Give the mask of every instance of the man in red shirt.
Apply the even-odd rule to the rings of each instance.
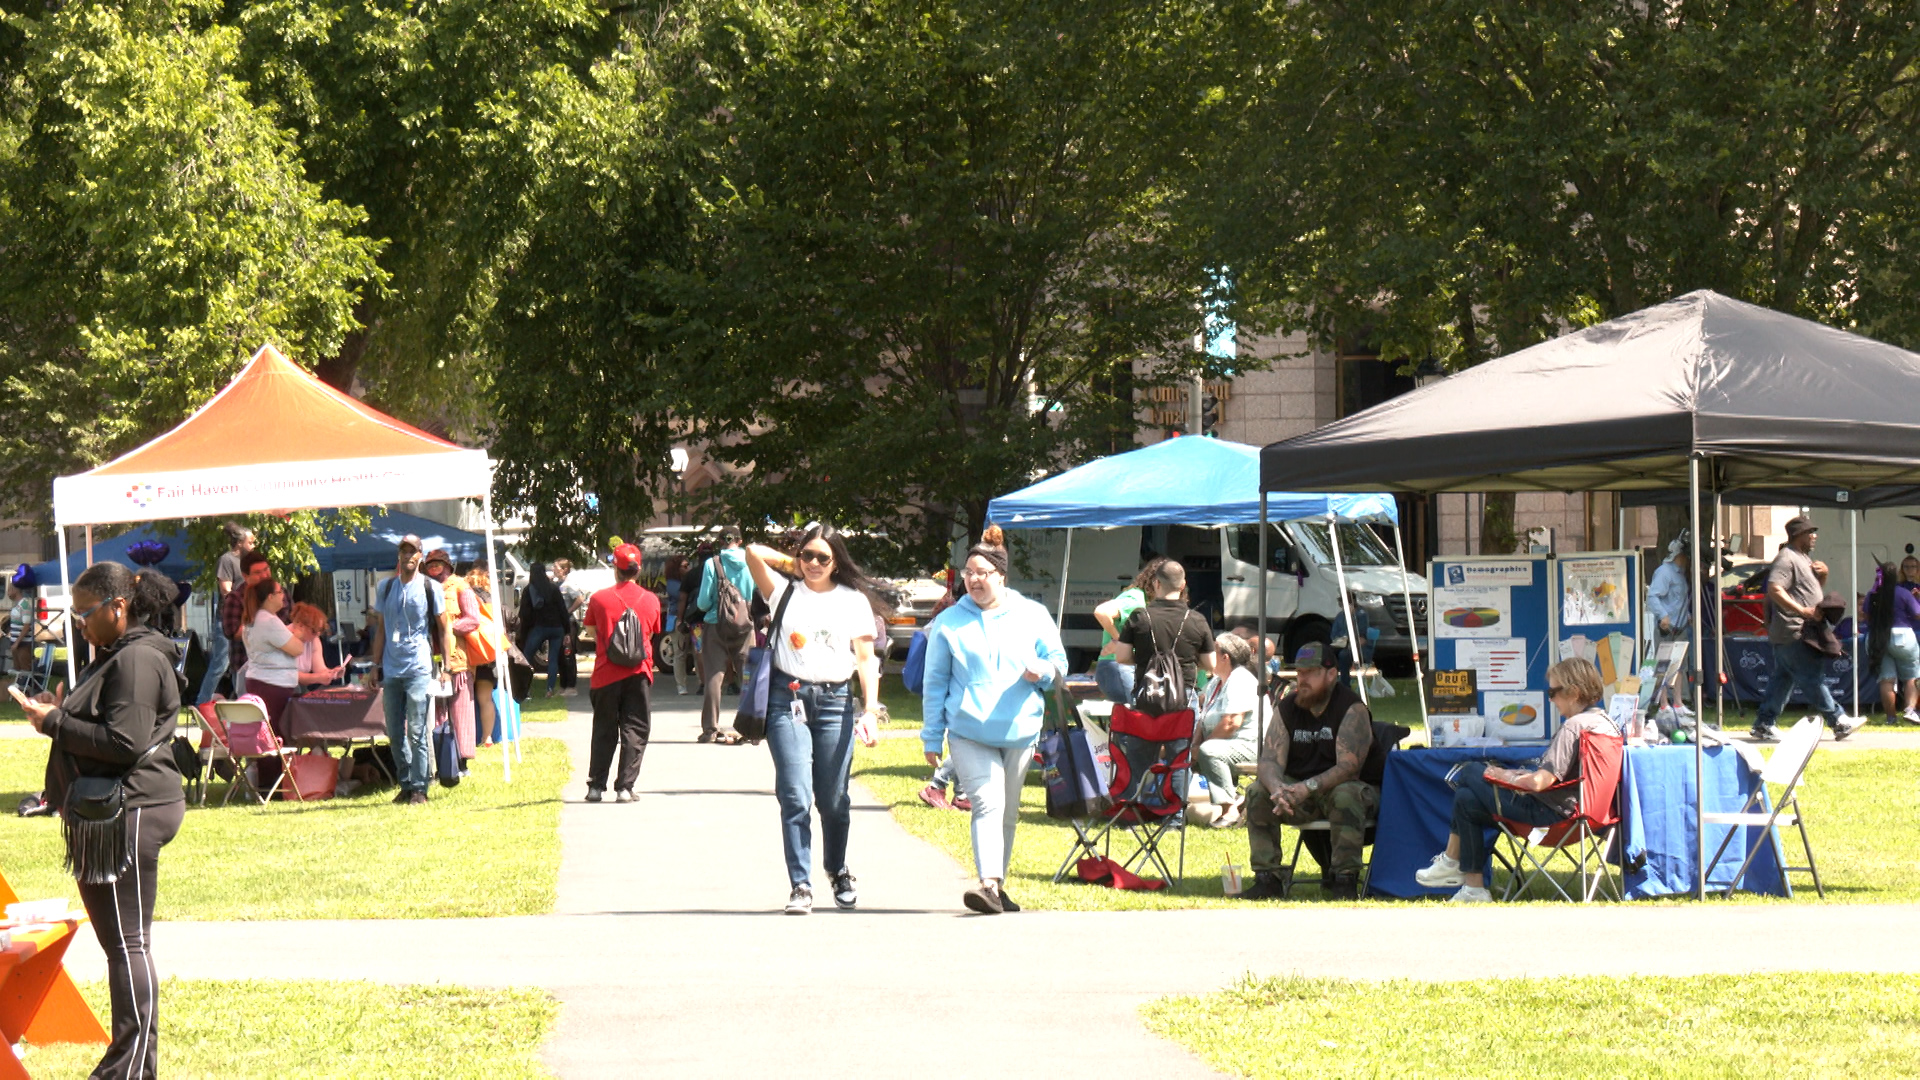
[[[602,802],[617,741],[620,752],[620,767],[614,786],[617,802],[637,802],[634,790],[650,733],[650,691],[654,669],[650,643],[661,633],[662,615],[657,596],[638,584],[642,563],[642,552],[633,544],[621,544],[612,552],[617,583],[592,595],[587,608],[587,619],[594,631],[597,654],[590,682],[593,723],[589,766],[587,802]],[[621,635],[622,641],[631,640],[640,652],[638,664],[624,667],[613,660],[617,628],[628,609],[638,620],[638,635]]]

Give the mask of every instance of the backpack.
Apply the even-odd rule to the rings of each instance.
[[[715,620],[712,625],[712,631],[721,647],[731,653],[746,643],[753,630],[753,618],[750,604],[723,571],[719,557],[715,556],[711,564],[716,586],[714,608]]]
[[[1154,648],[1153,656],[1134,689],[1133,709],[1151,716],[1159,716],[1184,710],[1189,708],[1184,676],[1175,649],[1179,632],[1184,631],[1186,619],[1191,617],[1192,611],[1186,612],[1174,642],[1164,649],[1160,646],[1151,621],[1143,607],[1137,614],[1147,626]]]
[[[635,610],[628,605],[613,625],[605,645],[607,660],[617,667],[638,668],[648,657],[648,643]]]

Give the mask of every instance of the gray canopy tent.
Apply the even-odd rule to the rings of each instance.
[[[1550,492],[1686,490],[1693,537],[1700,537],[1700,494],[1739,490],[1846,490],[1920,485],[1920,421],[1911,404],[1920,396],[1920,355],[1707,291],[1699,291],[1491,361],[1301,436],[1267,446],[1261,452],[1261,489],[1405,492]],[[1705,897],[1706,870],[1701,748],[1696,738],[1697,896]],[[1702,656],[1700,592],[1693,589],[1693,655]],[[1691,546],[1692,581],[1700,581],[1701,544]],[[1698,681],[1693,686],[1695,715],[1704,715]]]

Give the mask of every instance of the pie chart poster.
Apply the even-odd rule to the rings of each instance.
[[[1548,560],[1543,556],[1462,556],[1434,559],[1430,564],[1432,595],[1430,607],[1433,664],[1436,670],[1475,669],[1482,715],[1492,716],[1488,693],[1510,700],[1516,691],[1544,692],[1551,655],[1553,601]]]

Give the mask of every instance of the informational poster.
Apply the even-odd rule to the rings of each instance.
[[[1560,559],[1561,597],[1560,626],[1565,627],[1614,625],[1627,622],[1630,617],[1630,589],[1628,560],[1623,556],[1579,558],[1565,557]]]
[[[1510,560],[1482,560],[1447,562],[1442,569],[1438,584],[1443,587],[1488,585],[1493,586],[1529,586],[1536,581],[1535,562],[1523,559]]]
[[[1546,738],[1547,724],[1546,694],[1536,691],[1493,691],[1485,692],[1486,734],[1504,741],[1522,741]]]
[[[1512,590],[1507,586],[1452,586],[1438,588],[1429,607],[1435,635],[1442,638],[1482,638],[1507,635],[1512,632],[1513,621]]]
[[[1479,702],[1475,673],[1472,669],[1455,670],[1435,670],[1428,673],[1427,697],[1430,714],[1461,714],[1478,712]]]
[[[1528,685],[1528,668],[1525,638],[1482,638],[1478,639],[1459,639],[1454,642],[1454,666],[1474,670],[1477,686],[1483,693],[1495,690],[1525,690]]]

